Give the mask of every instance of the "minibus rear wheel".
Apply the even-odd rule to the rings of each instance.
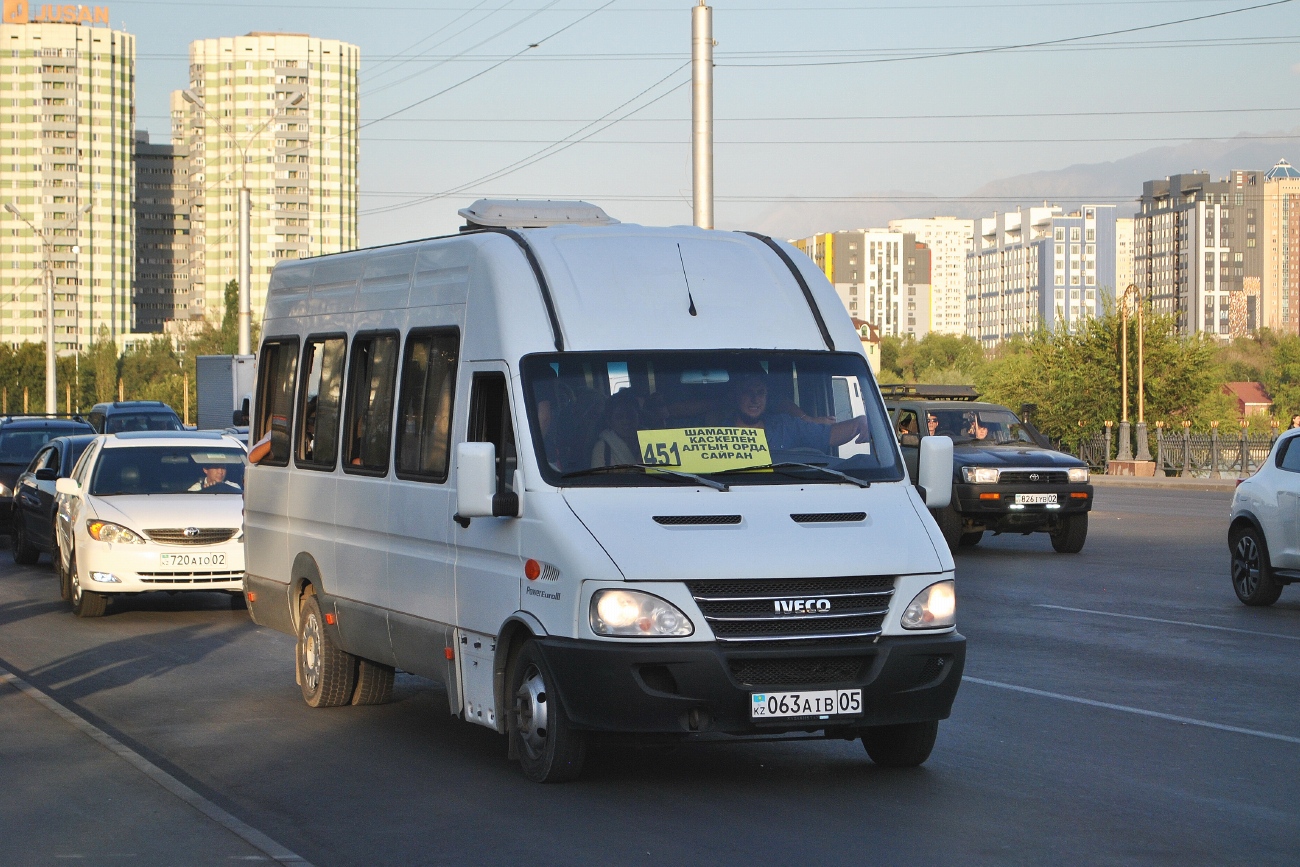
[[[325,623],[316,595],[312,594],[303,599],[296,648],[302,694],[306,703],[312,707],[332,707],[350,704],[353,695],[357,662],[355,657],[338,647],[324,627]]]
[[[931,753],[937,737],[938,721],[933,720],[924,722],[872,727],[863,731],[862,740],[867,753],[874,763],[883,767],[897,768],[918,766],[924,763]]]
[[[574,730],[567,719],[550,675],[535,642],[530,640],[524,643],[514,658],[509,679],[510,689],[509,735],[525,776],[536,783],[570,782],[580,776],[586,753],[586,739],[584,733]]]

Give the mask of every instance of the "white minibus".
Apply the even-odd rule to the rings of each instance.
[[[251,441],[260,442],[246,480],[246,598],[256,623],[296,635],[296,673],[305,701],[315,707],[386,702],[396,669],[445,683],[451,713],[506,735],[509,753],[536,782],[573,779],[594,733],[697,739],[799,735],[862,740],[871,760],[891,767],[924,763],[961,682],[966,640],[955,631],[954,561],[926,506],[945,506],[951,491],[951,440],[924,437],[917,480],[910,480],[859,338],[835,292],[812,260],[785,243],[752,234],[622,224],[585,202],[483,201],[460,212],[468,221],[459,235],[280,263],[271,276],[258,354]]]

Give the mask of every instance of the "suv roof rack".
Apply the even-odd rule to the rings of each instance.
[[[58,420],[63,419],[79,421],[84,421],[82,414],[78,413],[5,413],[0,416],[0,420],[7,421],[29,419],[43,419]]]
[[[887,398],[899,398],[910,397],[935,400],[974,401],[979,399],[979,394],[974,387],[962,385],[895,384],[880,385],[882,395]]]

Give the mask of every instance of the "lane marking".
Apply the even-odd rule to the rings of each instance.
[[[1158,618],[1047,604],[1035,604],[1034,607],[1120,618],[1213,630],[1295,641],[1300,641],[1300,636],[1264,632],[1184,621]]]
[[[277,863],[311,867],[310,863],[201,795],[118,740],[89,722],[49,695],[0,666],[0,680],[7,683],[61,718],[139,771],[173,795],[246,842]]]
[[[1129,706],[1078,697],[964,675],[962,681],[1047,698],[1094,707],[1160,719],[1173,722],[1300,745],[1300,737],[1291,736],[1234,726],[1158,712]]]

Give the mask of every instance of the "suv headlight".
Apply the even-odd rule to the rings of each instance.
[[[935,629],[955,626],[955,584],[953,580],[946,580],[932,584],[917,594],[905,610],[901,618],[901,624],[904,629]]]
[[[1070,468],[1068,471],[1068,479],[1070,483],[1088,483],[1090,475],[1089,469],[1085,467],[1083,468]]]
[[[666,600],[643,592],[618,589],[604,589],[593,594],[590,609],[590,625],[595,634],[624,637],[679,637],[693,635],[693,625],[683,612]]]
[[[977,467],[962,467],[962,474],[964,481],[969,484],[996,484],[999,479],[999,470],[995,468]]]
[[[123,526],[113,523],[93,520],[87,522],[87,530],[90,536],[95,540],[108,543],[129,544],[145,544],[145,540],[133,531]]]

